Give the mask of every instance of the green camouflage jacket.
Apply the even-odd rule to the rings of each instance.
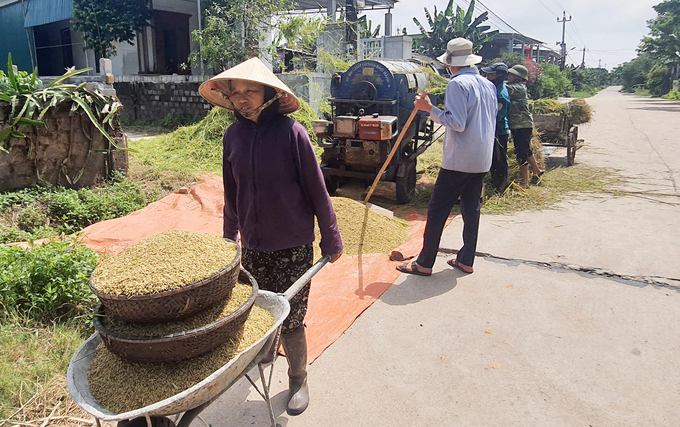
[[[509,127],[510,129],[533,128],[533,117],[529,110],[529,105],[526,85],[523,83],[515,83],[511,84],[506,84],[511,104],[508,116]]]

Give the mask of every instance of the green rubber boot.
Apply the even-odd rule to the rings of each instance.
[[[298,415],[305,411],[309,404],[309,392],[307,382],[307,373],[306,369],[307,363],[307,345],[304,326],[290,333],[281,335],[281,340],[283,344],[289,366],[288,374],[289,376],[289,401],[287,407],[287,413],[290,415]]]

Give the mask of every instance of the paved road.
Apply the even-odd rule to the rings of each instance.
[[[676,426],[680,421],[680,265],[680,193],[680,149],[676,141],[680,130],[680,103],[632,97],[611,88],[588,100],[595,107],[595,122],[579,130],[587,145],[576,154],[577,164],[615,169],[622,178],[621,196],[579,196],[550,210],[482,217],[479,251],[493,255],[476,261],[474,274],[467,276],[446,266],[444,253],[436,262],[433,276],[426,278],[404,275],[309,368],[312,403],[305,413],[294,418],[285,415],[286,363],[282,357],[275,362],[272,390],[274,407],[281,427],[341,426]],[[202,414],[213,427],[269,425],[265,404],[244,380],[229,390]],[[460,222],[454,221],[444,233],[443,250],[460,247]],[[557,262],[548,268],[537,262]]]

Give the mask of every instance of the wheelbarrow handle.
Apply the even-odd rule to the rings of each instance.
[[[314,275],[320,271],[331,259],[331,255],[325,255],[318,261],[306,272],[283,293],[283,297],[290,301],[294,295],[298,293],[302,287],[306,285],[310,281]]]

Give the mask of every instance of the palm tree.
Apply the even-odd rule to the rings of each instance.
[[[417,18],[413,18],[414,23],[419,27],[422,37],[417,48],[419,52],[432,57],[438,56],[444,52],[449,40],[459,37],[465,38],[473,42],[475,53],[481,48],[483,43],[491,40],[497,34],[498,30],[489,31],[491,27],[487,25],[480,26],[480,24],[488,19],[488,12],[483,13],[474,19],[475,0],[471,0],[467,11],[463,10],[460,6],[456,6],[456,11],[454,16],[454,0],[450,0],[445,10],[438,12],[435,5],[434,10],[434,18],[426,8],[424,9],[430,29],[426,30]]]

